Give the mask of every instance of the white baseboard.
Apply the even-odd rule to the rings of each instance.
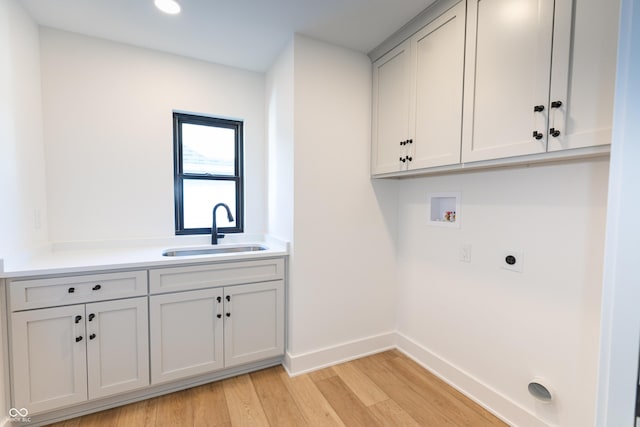
[[[396,333],[397,348],[403,353],[432,373],[511,426],[544,427],[550,426],[539,418],[483,382],[440,357],[401,333]]]
[[[383,334],[349,342],[301,354],[285,353],[284,367],[290,376],[296,376],[387,350],[396,348],[403,353],[484,408],[511,426],[542,427],[548,427],[549,425],[524,408],[473,376],[435,354],[410,338],[398,332],[391,332]]]
[[[396,335],[395,331],[345,343],[301,354],[292,354],[288,352],[285,355],[284,367],[290,376],[295,376],[366,356],[397,347],[395,341]]]

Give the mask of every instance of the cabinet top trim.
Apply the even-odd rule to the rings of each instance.
[[[379,59],[394,48],[409,38],[414,34],[454,6],[463,0],[435,0],[424,10],[395,32],[378,46],[369,52],[368,55],[373,63]]]

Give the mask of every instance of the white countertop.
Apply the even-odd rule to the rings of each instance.
[[[161,255],[166,250],[200,248],[209,248],[213,247],[208,241],[211,236],[202,235],[198,236],[180,236],[169,238],[121,241],[85,242],[59,243],[29,253],[6,257],[0,260],[0,278],[11,278],[91,272],[108,270],[179,266],[184,265],[239,260],[247,260],[289,255],[289,243],[264,235],[227,235],[224,242],[215,246],[219,248],[242,245],[260,245],[268,248],[260,251],[170,257]]]

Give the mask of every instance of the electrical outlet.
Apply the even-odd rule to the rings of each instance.
[[[461,247],[460,252],[460,256],[459,258],[461,262],[465,262],[470,263],[471,261],[471,252],[472,248],[471,244],[463,244]]]
[[[501,268],[508,270],[523,273],[523,267],[524,259],[522,251],[506,250],[502,254],[500,261]]]

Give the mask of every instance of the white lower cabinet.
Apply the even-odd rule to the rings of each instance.
[[[278,356],[284,354],[284,281],[275,281],[156,295],[150,296],[151,352],[151,383],[156,384],[176,380]]]
[[[224,289],[224,300],[225,306],[224,329],[225,367],[230,367],[284,354],[284,285],[283,281],[233,286]]]
[[[11,320],[13,375],[13,408],[27,408],[31,414],[85,401],[88,395],[87,391],[86,336],[84,317],[85,313],[84,305],[71,306],[13,313]],[[77,317],[82,320],[76,322]]]
[[[10,382],[10,407],[27,410],[30,417],[39,425],[82,412],[90,412],[191,386],[228,375],[227,370],[236,374],[276,364],[284,354],[285,278],[285,258],[262,259],[177,266],[125,272],[101,272],[80,275],[46,276],[0,280],[6,291],[6,303],[3,307],[9,314],[4,336],[8,337],[9,369],[5,374]]]
[[[86,309],[88,385],[89,399],[94,399],[141,388],[149,384],[148,308],[146,296],[138,298],[87,304]]]
[[[38,413],[93,399],[140,388],[149,384],[147,322],[147,297],[16,312],[11,315],[11,332],[13,375],[13,407],[27,408],[30,414]]]
[[[150,296],[151,352],[151,382],[155,384],[209,372],[223,368],[223,345],[222,288],[209,289]]]

